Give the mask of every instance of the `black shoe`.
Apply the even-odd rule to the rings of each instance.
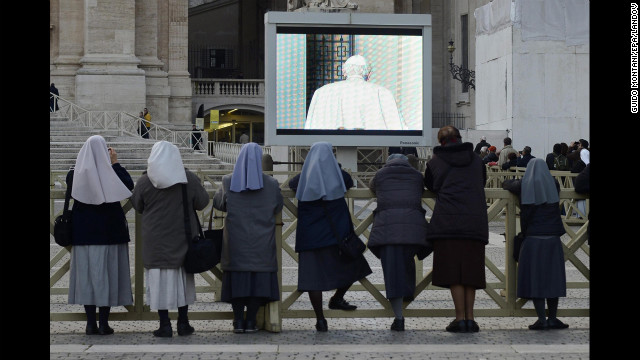
[[[256,321],[247,320],[246,322],[245,331],[247,333],[253,333],[258,331],[259,330],[256,325]]]
[[[110,327],[107,325],[100,325],[98,328],[98,333],[101,335],[109,335],[114,333],[114,330]]]
[[[548,328],[551,329],[565,329],[569,327],[569,325],[564,323],[558,319],[556,318],[550,318],[547,320]]]
[[[330,309],[349,310],[354,310],[358,307],[354,305],[350,305],[344,298],[338,299],[331,298],[329,302],[329,307]]]
[[[529,329],[532,330],[545,330],[549,329],[548,323],[547,320],[542,320],[538,319],[534,324],[528,326]]]
[[[161,325],[159,329],[153,331],[153,335],[157,337],[172,337],[172,329],[171,324],[166,324],[168,325]]]
[[[315,326],[317,331],[321,332],[325,332],[328,331],[328,327],[327,320],[325,319],[319,319],[316,324]]]
[[[459,333],[463,333],[467,332],[466,320],[457,320],[455,319],[451,321],[451,323],[446,327],[446,331],[451,332]]]
[[[98,326],[94,324],[92,325],[87,325],[85,331],[86,335],[92,335],[99,334]]]
[[[236,333],[244,333],[245,331],[245,321],[243,320],[234,320],[233,323],[233,328],[234,328],[233,332]]]
[[[194,333],[195,329],[191,326],[190,326],[189,322],[185,322],[183,323],[177,323],[177,331],[178,335],[183,336],[190,335]]]
[[[403,331],[405,330],[404,326],[405,324],[405,320],[404,318],[400,319],[395,318],[390,328],[391,330],[398,331]]]
[[[478,323],[473,320],[466,320],[466,324],[467,332],[479,332],[480,329]]]

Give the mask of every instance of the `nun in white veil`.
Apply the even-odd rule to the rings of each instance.
[[[226,212],[223,237],[223,249],[221,259],[221,268],[223,272],[221,295],[221,301],[231,303],[234,315],[233,328],[235,333],[249,333],[257,331],[257,313],[260,306],[280,299],[277,273],[278,267],[275,237],[276,226],[275,215],[282,210],[283,200],[277,179],[262,173],[262,149],[257,143],[249,142],[242,146],[232,174],[225,175],[222,179],[222,185],[213,198],[213,205],[216,209]]]
[[[119,164],[115,150],[107,146],[105,139],[101,136],[95,135],[88,138],[79,151],[74,168],[69,171],[66,178],[67,186],[71,188],[71,196],[74,200],[72,209],[73,237],[71,253],[68,303],[84,305],[87,317],[86,335],[105,335],[111,334],[115,331],[107,324],[111,306],[131,305],[133,301],[131,289],[128,244],[130,240],[127,221],[120,202],[130,197],[134,183],[126,169]],[[96,306],[99,311],[99,327],[96,323]]]
[[[183,203],[183,190],[186,191],[188,214],[192,235],[198,234],[200,230],[194,210],[202,210],[209,204],[209,196],[199,178],[188,169],[184,168],[179,149],[173,144],[166,141],[159,141],[153,145],[148,161],[147,171],[141,176],[137,183],[131,199],[134,209],[142,215],[142,258],[145,269],[146,301],[152,310],[157,310],[160,318],[160,327],[152,333],[158,337],[172,337],[172,329],[168,314],[169,309],[178,309],[177,331],[179,335],[191,335],[194,331],[188,320],[188,305],[193,304],[196,300],[194,274],[186,273],[183,266],[184,258],[188,248],[185,226],[185,217]]]
[[[322,292],[337,289],[329,302],[329,309],[355,310],[356,306],[348,303],[343,297],[352,284],[372,273],[364,255],[351,259],[340,254],[337,243],[339,238],[346,236],[352,227],[351,216],[344,197],[346,190],[354,185],[350,175],[341,169],[332,151],[332,145],[327,142],[317,142],[311,145],[300,174],[291,179],[288,186],[295,191],[298,202],[298,221],[296,231],[295,251],[299,253],[298,280],[298,290],[302,292],[307,291],[317,319],[316,327],[317,331],[328,331],[328,326],[322,308]]]

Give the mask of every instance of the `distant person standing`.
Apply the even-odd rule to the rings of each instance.
[[[551,170],[562,171],[566,171],[570,170],[569,164],[568,160],[566,156],[562,154],[562,145],[559,143],[554,144],[552,152],[546,155],[545,161],[550,171]]]
[[[480,142],[476,144],[474,151],[476,154],[480,154],[481,152],[482,147],[486,147],[485,146],[488,148],[492,145],[486,141],[486,136],[482,136]]]
[[[535,158],[531,153],[531,149],[529,146],[525,146],[522,151],[520,157],[518,157],[516,166],[519,167],[527,167],[528,162],[532,159]]]
[[[498,161],[497,165],[501,167],[504,163],[508,161],[508,154],[512,152],[516,153],[516,155],[518,155],[518,151],[512,147],[512,139],[509,137],[505,137],[503,140],[503,144],[504,146],[500,152]]]
[[[489,146],[488,148],[488,152],[487,154],[482,160],[484,164],[487,164],[491,162],[497,162],[499,158],[497,154],[496,156],[496,147],[494,146]]]
[[[143,124],[142,131],[142,137],[146,139],[150,138],[149,137],[149,131],[151,127],[151,116],[147,108],[144,108],[143,113],[143,118],[146,120],[141,123]]]
[[[239,142],[242,144],[245,144],[249,142],[249,137],[244,131],[239,138]]]
[[[50,112],[54,112],[59,110],[57,99],[54,95],[59,96],[59,93],[57,88],[56,88],[54,83],[50,83]]]

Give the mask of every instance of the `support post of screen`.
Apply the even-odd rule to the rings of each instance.
[[[337,146],[336,149],[336,157],[337,161],[342,165],[342,169],[347,170],[349,172],[357,172],[357,147],[353,146]],[[357,184],[354,180],[354,187],[357,187]]]

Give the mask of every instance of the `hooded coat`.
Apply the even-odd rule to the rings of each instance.
[[[421,199],[424,188],[422,174],[413,168],[406,159],[393,159],[377,172],[370,182],[369,188],[377,197],[377,206],[372,227],[367,246],[378,257],[378,246],[389,245],[413,245],[426,246],[427,222],[425,218],[425,211],[421,205]]]
[[[473,144],[467,143],[452,143],[445,146],[435,146],[433,158],[427,163],[425,172],[424,183],[427,188],[436,194],[436,201],[427,236],[427,240],[464,239],[470,239],[479,241],[486,245],[489,238],[487,208],[484,189],[487,178],[485,165],[473,151]]]

